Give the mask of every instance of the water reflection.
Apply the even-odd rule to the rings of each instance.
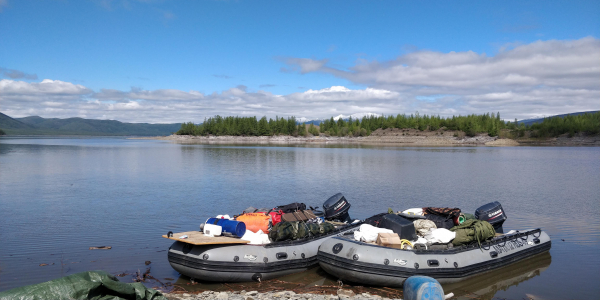
[[[341,191],[352,204],[350,216],[361,219],[384,211],[429,206],[453,206],[472,213],[478,206],[493,201],[500,201],[509,217],[504,226],[506,230],[514,229],[543,228],[552,238],[552,266],[540,276],[496,293],[496,297],[523,298],[526,292],[548,298],[596,298],[600,293],[600,258],[600,220],[597,216],[600,170],[600,147],[509,147],[505,148],[411,147],[391,147],[356,145],[253,145],[236,146],[216,145],[183,145],[162,141],[101,138],[0,138],[0,291],[45,281],[87,270],[101,269],[114,274],[146,269],[145,261],[152,261],[152,275],[164,282],[174,281],[179,276],[168,264],[166,253],[171,241],[159,237],[167,232],[195,230],[209,217],[224,213],[235,214],[250,206],[267,207],[296,202],[319,207],[331,195]],[[337,287],[336,278],[330,278],[317,268],[287,279],[301,287],[320,285]],[[89,251],[89,246],[113,246],[111,251]],[[465,296],[484,288],[473,282],[474,289],[465,286]]]
[[[454,293],[456,299],[479,299],[484,300],[496,298],[499,291],[507,291],[511,286],[515,286],[539,276],[550,266],[552,259],[549,251],[535,256],[489,272],[457,283],[443,285],[445,293]],[[288,275],[276,280],[271,280],[260,283],[253,282],[241,283],[220,283],[200,282],[192,283],[188,277],[181,275],[174,284],[176,291],[200,292],[205,291],[239,291],[243,290],[265,292],[282,289],[292,290],[298,293],[334,293],[341,287],[336,278],[326,273],[319,267],[314,267],[304,272]],[[362,286],[343,284],[343,289],[352,289],[356,294],[367,292],[374,295],[398,298],[402,297],[402,289]],[[507,299],[521,299],[525,296],[518,293],[509,293]]]
[[[453,292],[458,299],[479,299],[483,300],[497,298],[498,291],[506,291],[512,286],[516,286],[535,277],[540,276],[540,274],[549,268],[552,260],[550,253],[546,252],[535,256],[489,272],[482,275],[478,275],[473,278],[452,284],[448,284],[443,286],[445,293]],[[510,293],[507,298],[518,299],[523,299],[525,295],[520,295],[516,293]]]

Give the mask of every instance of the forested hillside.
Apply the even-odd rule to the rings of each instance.
[[[578,133],[597,134],[600,129],[600,112],[595,112],[561,117],[551,117],[530,126],[516,122],[506,122],[502,120],[499,113],[488,113],[479,115],[455,116],[445,118],[439,116],[414,114],[408,115],[402,114],[386,116],[366,116],[361,119],[348,118],[348,120],[331,118],[320,123],[318,128],[312,124],[297,124],[295,117],[269,119],[265,118],[229,116],[225,117],[217,116],[205,119],[201,125],[190,122],[182,124],[177,134],[182,135],[213,135],[254,136],[323,134],[333,136],[369,136],[373,130],[390,128],[426,130],[434,131],[440,129],[465,132],[468,136],[485,133],[491,136],[498,136],[501,130],[511,132],[514,137],[523,136],[520,132],[533,131],[532,136],[547,137],[557,136],[566,133],[574,134]]]

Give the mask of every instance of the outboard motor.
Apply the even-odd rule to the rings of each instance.
[[[323,205],[324,215],[326,220],[341,222],[348,222],[348,223],[352,221],[348,213],[351,206],[350,204],[341,193],[338,193],[326,200]]]
[[[494,228],[497,233],[504,233],[502,226],[507,217],[500,203],[496,201],[495,202],[489,203],[480,207],[476,210],[474,215],[477,219],[489,222]]]

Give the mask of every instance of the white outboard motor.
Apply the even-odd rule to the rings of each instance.
[[[350,204],[341,193],[337,193],[324,202],[323,206],[324,214],[324,218],[331,221],[344,222],[348,223],[352,221],[348,213],[351,206]]]

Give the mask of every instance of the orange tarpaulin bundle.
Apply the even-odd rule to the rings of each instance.
[[[268,233],[269,231],[270,216],[266,215],[263,213],[246,213],[236,218],[237,221],[244,222],[246,226],[246,229],[255,232],[255,233],[261,230],[265,233]]]

